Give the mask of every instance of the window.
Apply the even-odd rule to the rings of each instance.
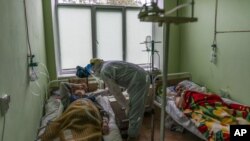
[[[122,60],[138,64],[149,63],[149,58],[148,53],[143,51],[145,49],[145,45],[139,43],[144,42],[146,36],[152,36],[152,23],[142,22],[137,18],[142,1],[136,0],[63,0],[59,0],[55,5],[55,11],[57,35],[56,34],[57,42],[56,48],[57,54],[57,69],[58,75],[71,74],[75,73],[75,69],[77,65],[84,66],[89,63],[89,60],[94,57],[98,57],[107,60]],[[127,6],[120,6],[120,4],[124,4]]]
[[[123,47],[122,36],[122,11],[120,10],[112,10],[108,9],[105,10],[101,9],[97,9],[96,12],[96,21],[97,27],[96,25],[97,43],[97,57],[106,60],[123,60],[122,51]]]
[[[148,22],[141,22],[138,20],[134,20],[137,19],[138,11],[139,10],[135,10],[131,9],[133,10],[127,10],[126,13],[126,19],[127,17],[126,24],[126,34],[127,42],[126,55],[127,53],[126,61],[131,62],[138,64],[142,64],[150,62],[149,61],[149,56],[148,52],[145,52],[146,48],[145,49],[145,44],[140,44],[140,43],[144,42],[147,35],[152,35],[152,23]]]
[[[91,9],[89,8],[83,8],[63,7],[59,7],[58,10],[58,16],[59,22],[58,20],[59,32],[60,50],[59,54],[60,54],[61,69],[64,70],[68,70],[74,68],[78,65],[84,65],[88,63],[89,63],[88,59],[92,57],[92,40],[91,33],[92,35],[91,26]],[[78,18],[80,17],[85,17],[83,18]]]

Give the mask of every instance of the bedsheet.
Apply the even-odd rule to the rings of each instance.
[[[184,114],[176,105],[173,97],[168,97],[167,100],[167,104],[165,108],[167,113],[170,115],[173,120],[195,135],[196,135],[200,138],[204,140],[206,140],[205,136],[200,133],[200,132],[192,121],[185,115]]]
[[[38,133],[37,140],[40,141],[40,139],[39,139],[41,135],[45,132],[46,126],[47,126],[49,122],[53,121],[57,118],[60,117],[63,112],[63,105],[60,99],[59,99],[55,96],[51,96],[48,100],[45,105],[45,113],[41,120],[41,124],[39,130],[38,128]]]

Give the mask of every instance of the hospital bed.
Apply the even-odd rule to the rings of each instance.
[[[191,120],[186,117],[183,113],[176,105],[174,100],[170,98],[167,98],[166,113],[171,116],[172,119],[180,125],[195,135],[196,135],[202,139],[207,140],[203,136],[191,121]],[[184,80],[191,80],[191,74],[187,72],[182,72],[184,73],[177,73],[169,74],[168,77],[167,84],[168,86],[172,86],[176,85],[180,82]],[[159,88],[162,84],[162,75],[159,75],[154,78],[153,85],[154,94],[152,95],[155,97],[152,105],[154,109],[154,106],[161,108],[161,99],[158,95],[157,97],[157,92]],[[151,126],[153,126],[152,128],[154,128],[154,125]],[[154,134],[154,132],[151,133]],[[153,130],[155,129],[151,129]],[[154,136],[153,134],[152,136]]]
[[[36,140],[42,141],[45,131],[48,130],[51,125],[61,118],[67,114],[70,115],[73,111],[77,111],[77,110],[81,112],[82,110],[86,111],[91,107],[86,107],[86,109],[82,106],[86,105],[81,106],[82,109],[75,108],[67,113],[65,113],[68,107],[78,107],[74,105],[71,106],[76,100],[74,102],[70,102],[72,97],[69,98],[68,95],[71,95],[71,91],[69,85],[73,85],[78,84],[76,85],[89,83],[84,86],[89,86],[85,90],[87,90],[86,95],[95,101],[97,105],[92,106],[95,107],[101,106],[103,110],[107,112],[109,116],[108,124],[109,130],[109,134],[101,134],[103,141],[122,141],[121,135],[118,127],[116,121],[115,114],[110,104],[108,91],[102,89],[102,90],[98,89],[98,84],[94,81],[91,80],[87,82],[85,78],[81,79],[77,78],[74,79],[68,79],[55,81],[56,85],[57,86],[51,85],[49,91],[50,95],[49,95],[45,105],[44,114],[41,120],[41,123]],[[68,124],[72,127],[76,127],[80,128],[86,125],[86,128],[88,123],[84,123],[84,121],[76,116],[72,115],[64,118],[63,119],[64,124],[69,118]],[[73,136],[73,131],[69,130],[61,130],[63,135],[57,135],[59,136],[54,139],[60,139],[61,141],[61,136],[65,139],[69,138]],[[100,136],[100,131],[96,131],[92,130],[85,138],[93,137],[93,141],[97,139],[93,136]],[[80,116],[87,119],[92,118],[91,116],[85,116],[88,115],[84,113]],[[75,137],[80,136],[83,138],[85,133],[81,132],[80,131],[79,135],[75,135]],[[71,125],[77,123],[81,123],[81,126],[75,125]],[[72,121],[78,121],[74,123],[69,123]],[[91,113],[93,111],[93,110],[89,112]],[[83,102],[85,101],[80,101]],[[53,133],[48,133],[51,134]],[[92,115],[93,116],[93,112]]]
[[[250,116],[250,107],[245,105],[240,104],[232,100],[226,98],[222,98],[215,94],[210,94],[206,92],[202,89],[196,91],[192,90],[187,90],[184,96],[183,101],[190,101],[186,105],[187,109],[183,108],[185,104],[181,104],[182,108],[176,105],[176,100],[171,92],[174,86],[176,88],[180,83],[187,81],[192,82],[190,73],[184,72],[186,73],[177,73],[168,75],[167,85],[168,87],[166,91],[167,92],[166,96],[167,104],[165,109],[167,114],[178,124],[185,128],[185,129],[189,131],[203,140],[218,140],[216,136],[220,136],[220,140],[225,140],[226,141],[230,139],[229,132],[229,128],[230,124],[250,124],[250,121],[248,121],[247,116]],[[162,76],[157,76],[154,80],[153,86],[154,90],[154,95],[155,99],[153,101],[153,106],[161,107],[161,102],[162,98],[158,94],[161,89],[162,83]],[[208,110],[206,109],[210,108],[214,111],[210,112],[215,114],[211,116],[212,118],[207,121],[200,118],[205,115],[194,114],[199,110],[194,110],[190,108],[190,105],[199,105],[200,103],[205,104],[200,107],[204,106],[203,110]],[[229,122],[221,124],[223,122],[225,122],[225,120],[214,122],[214,123],[211,122],[215,116],[221,116],[220,118],[222,119],[230,117],[233,119],[237,119],[236,122]],[[230,110],[234,111],[231,115],[225,116],[226,112],[223,111],[223,109]],[[246,116],[242,116],[235,115],[233,113],[239,113]],[[202,134],[201,130],[202,128],[206,129]],[[152,130],[152,136],[154,136],[154,132]],[[210,115],[205,117],[210,118]],[[217,103],[214,106],[213,103]],[[205,121],[204,123],[199,121]],[[222,103],[225,105],[220,105]],[[153,125],[155,123],[152,121]],[[205,105],[208,104],[208,107]],[[194,102],[198,101],[198,103]]]

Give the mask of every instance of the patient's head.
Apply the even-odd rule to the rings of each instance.
[[[87,85],[83,83],[84,84],[71,84],[71,92],[76,95],[81,96],[82,96],[86,93],[87,89]]]
[[[187,80],[184,80],[179,83],[177,85],[175,89],[177,91],[177,95],[179,96],[183,95],[183,94],[186,90],[190,90],[200,92],[206,92],[206,88],[204,87],[202,87],[195,83],[191,81]]]

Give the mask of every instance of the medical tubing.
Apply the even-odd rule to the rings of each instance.
[[[28,44],[29,52],[30,57],[32,55],[31,44],[30,46],[29,32],[28,23],[27,14],[26,1],[27,0],[22,1],[24,2],[24,11],[25,21],[26,35]]]
[[[47,74],[47,76],[50,82],[49,70],[48,72],[48,70],[45,64],[44,64],[40,62],[39,63],[45,70]]]
[[[6,120],[6,115],[4,115],[3,120],[3,125],[2,134],[1,141],[4,141],[5,128]]]

